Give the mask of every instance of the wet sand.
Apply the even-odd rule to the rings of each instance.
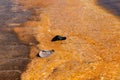
[[[28,56],[29,52],[29,46],[25,46],[27,45],[21,43],[19,39],[17,37],[13,30],[13,28],[19,25],[27,20],[28,16],[30,16],[30,12],[28,11],[23,11],[20,7],[18,3],[14,0],[0,0],[0,80],[20,80],[20,76],[23,71],[25,70],[26,66],[30,60]]]
[[[116,18],[116,16],[109,12],[104,9],[98,5],[98,0],[59,0],[61,1],[55,0],[50,0],[52,1],[46,0],[47,1],[42,0],[38,0],[35,2],[34,0],[24,1],[24,0],[20,2],[24,5],[24,7],[28,9],[31,8],[34,10],[32,18],[28,21],[22,24],[18,27],[13,29],[17,33],[19,38],[24,42],[28,44],[34,44],[34,39],[35,40],[37,40],[38,44],[35,44],[39,49],[46,50],[54,49],[55,53],[48,57],[44,58],[42,58],[36,57],[36,55],[39,51],[35,46],[31,45],[30,55],[29,55],[32,60],[29,64],[28,63],[27,69],[21,76],[22,80],[67,80],[111,80],[109,79],[118,80],[120,79],[120,59],[119,61],[120,55],[120,25],[119,18]],[[60,35],[68,37],[66,41],[51,42],[51,40],[55,35]]]

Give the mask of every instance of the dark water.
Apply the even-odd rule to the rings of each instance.
[[[98,5],[99,5],[109,11],[113,14],[119,16],[120,16],[120,0],[98,0]]]
[[[24,10],[20,7],[23,7],[19,5],[20,4],[16,2],[18,1],[12,0],[0,0],[0,25],[5,26],[6,26],[12,23],[20,23],[25,22],[30,15],[30,11],[26,10]]]
[[[29,47],[25,45],[20,42],[15,34],[12,30],[13,28],[26,21],[27,21],[27,20],[30,16],[31,15],[31,11],[22,9],[22,6],[19,5],[17,1],[18,0],[0,0],[0,80],[20,80],[20,76],[23,71],[24,71],[26,66],[29,62],[30,61],[29,58]]]

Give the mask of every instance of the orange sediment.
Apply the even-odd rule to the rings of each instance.
[[[32,43],[33,38],[34,39],[38,42],[40,43],[36,45],[36,46],[44,50],[49,50],[54,49],[55,53],[49,56],[50,57],[42,58],[36,57],[37,52],[38,54],[38,49],[35,48],[37,47],[31,46],[30,57],[32,60],[28,65],[27,69],[21,76],[22,80],[108,80],[112,79],[115,80],[119,80],[120,78],[120,59],[119,61],[120,55],[120,24],[119,19],[116,18],[116,17],[102,9],[98,6],[96,4],[96,0],[50,0],[36,0],[36,2],[33,0],[29,0],[25,1],[23,0],[25,7],[29,8],[38,7],[33,10],[35,11],[33,17],[41,19],[37,21],[33,20],[26,22],[19,27],[15,28],[14,31],[19,34],[18,35],[21,40],[27,43]],[[51,42],[51,39],[56,35],[62,35],[67,37],[67,40],[63,41]]]

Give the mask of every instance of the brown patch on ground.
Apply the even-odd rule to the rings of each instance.
[[[36,45],[36,46],[41,49],[45,50],[54,49],[55,53],[46,58],[41,58],[35,57],[35,56],[38,51],[34,46],[31,47],[31,51],[30,56],[32,58],[32,62],[28,65],[27,69],[22,75],[22,80],[66,80],[64,79],[71,80],[108,80],[112,79],[119,80],[120,78],[120,59],[119,61],[120,55],[120,24],[119,20],[109,13],[102,9],[96,5],[96,0],[63,0],[57,1],[59,0],[45,1],[48,3],[40,3],[44,0],[38,0],[39,2],[34,2],[33,0],[29,0],[29,2],[27,1],[23,4],[28,4],[32,3],[31,7],[37,6],[38,8],[34,10],[34,17],[39,15],[40,20],[36,21],[29,21],[25,23],[21,27],[15,28],[15,32],[18,33],[19,36],[21,40],[25,39],[27,41],[33,37],[40,43]],[[63,41],[53,42],[51,42],[51,39],[56,35],[62,35],[67,37],[67,40]],[[40,5],[41,6],[40,11],[38,5]],[[46,5],[48,6],[43,7],[42,6],[42,5]],[[24,37],[20,35],[25,35]],[[30,7],[29,5],[26,7]],[[29,39],[29,35],[30,33],[30,37]],[[50,3],[49,5],[47,4]]]

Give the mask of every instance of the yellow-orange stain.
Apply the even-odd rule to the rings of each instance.
[[[27,70],[22,74],[21,79],[24,80],[119,80],[120,78],[120,59],[119,61],[120,55],[120,24],[119,19],[116,18],[116,17],[104,10],[99,6],[97,6],[96,1],[98,0],[35,0],[37,1],[31,0],[26,0],[28,1],[21,0],[20,2],[27,8],[34,8],[35,10],[33,17],[37,18],[37,17],[41,19],[39,21],[31,20],[33,21],[28,21],[23,24],[20,25],[20,27],[17,27],[13,30],[18,34],[19,37],[23,42],[30,43],[35,39],[38,43],[37,45],[32,45],[31,48],[30,53],[30,57],[32,60],[28,65]],[[36,55],[39,51],[36,47],[43,50],[49,50],[54,49],[55,51],[53,54],[48,57],[44,58],[42,58],[36,57]],[[68,38],[64,41],[61,41],[51,42],[51,39],[57,35],[65,36]]]

